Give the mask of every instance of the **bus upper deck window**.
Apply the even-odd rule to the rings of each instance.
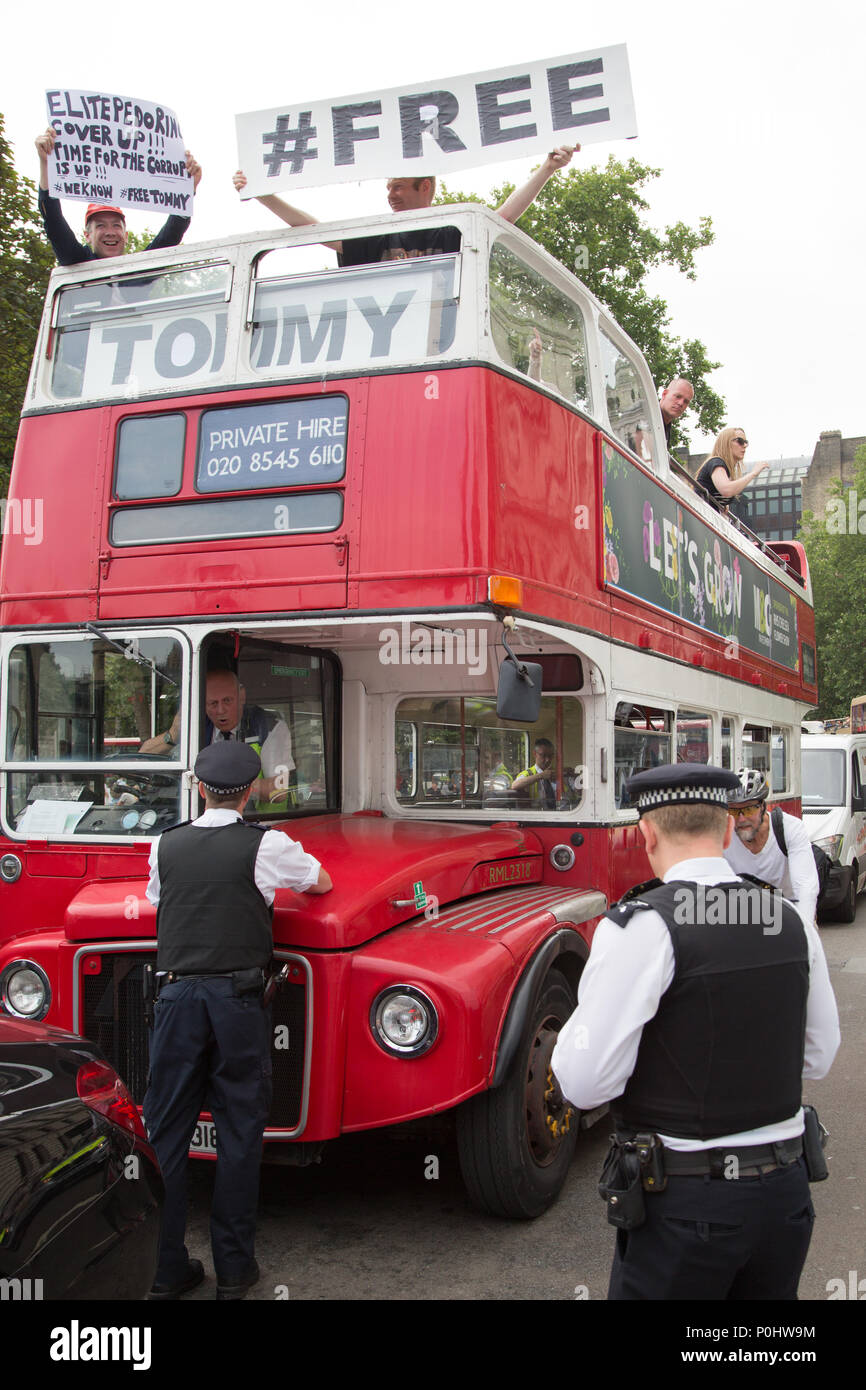
[[[550,388],[587,411],[592,408],[586,360],[586,347],[583,315],[577,304],[536,270],[521,260],[502,242],[496,242],[491,250],[489,271],[491,330],[497,353],[507,365]]]
[[[293,372],[308,375],[313,364],[320,370],[336,371],[351,367],[367,370],[394,362],[419,362],[441,358],[454,344],[460,291],[461,258],[458,254],[422,256],[354,265],[337,273],[325,271],[320,274],[271,276],[269,270],[270,251],[257,262],[250,317],[249,362],[254,373],[286,380]]]
[[[650,420],[650,408],[638,370],[631,358],[600,329],[599,333],[608,417],[613,434],[640,458],[650,464],[653,460],[653,444]]]
[[[226,262],[181,267],[148,275],[129,274],[62,288],[55,301],[52,322],[56,332],[50,387],[53,397],[64,400],[129,397],[132,380],[139,393],[183,382],[190,385],[215,373],[224,354],[227,315],[225,305],[231,293],[232,269]]]

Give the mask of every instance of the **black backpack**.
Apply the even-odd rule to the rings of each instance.
[[[825,851],[813,844],[812,851],[818,876],[819,888],[819,900],[824,895],[829,879],[832,861]],[[775,837],[782,852],[787,859],[788,855],[784,831],[783,814],[780,808],[776,806],[771,813],[771,822]]]

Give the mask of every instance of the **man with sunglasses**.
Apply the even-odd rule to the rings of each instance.
[[[763,771],[743,768],[738,771],[739,785],[728,797],[728,810],[734,821],[735,834],[725,852],[726,861],[738,873],[748,873],[780,889],[784,896],[796,906],[807,926],[815,922],[819,883],[811,842],[802,820],[782,812],[786,856],[771,829],[771,819],[766,806],[769,786]]]

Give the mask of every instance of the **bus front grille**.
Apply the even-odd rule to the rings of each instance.
[[[101,952],[97,949],[82,959],[81,996],[83,1003],[79,1032],[98,1045],[123,1080],[138,1105],[142,1105],[147,1086],[148,1064],[148,1032],[143,1005],[143,973],[146,962],[155,962],[155,952]],[[304,983],[289,983],[277,991],[272,1002],[273,1046],[273,1100],[267,1125],[284,1129],[294,1128],[300,1120],[303,1088],[306,1016],[306,991]]]

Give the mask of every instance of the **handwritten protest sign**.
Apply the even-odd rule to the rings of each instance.
[[[260,196],[282,189],[419,173],[448,175],[455,170],[538,154],[553,146],[634,137],[637,133],[625,45],[619,45],[561,58],[333,100],[297,103],[236,116],[240,166],[249,179],[244,196]]]
[[[171,109],[151,102],[105,93],[74,89],[59,89],[46,92],[49,124],[56,130],[58,139],[48,166],[48,192],[53,196],[149,211],[153,209],[190,217],[193,206],[193,180],[186,170],[184,143],[176,115]]]

